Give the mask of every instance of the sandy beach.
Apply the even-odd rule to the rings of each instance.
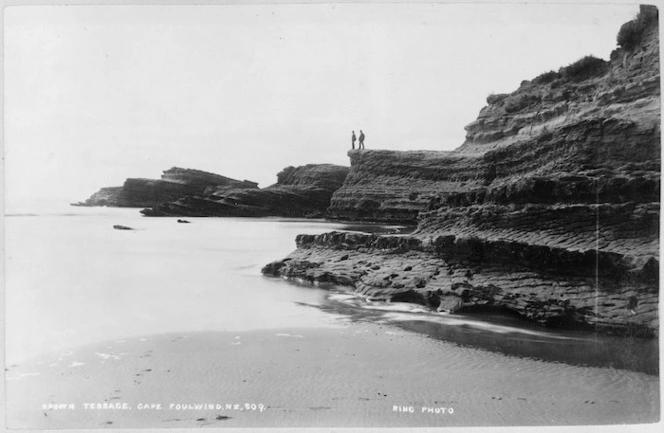
[[[324,330],[291,329],[279,331],[211,332],[160,335],[95,344],[7,368],[8,426],[12,428],[36,428],[261,427],[431,427],[464,426],[613,424],[655,422],[658,417],[658,378],[640,373],[598,368],[583,368],[582,381],[575,366],[529,360],[463,347],[389,327],[369,323]]]
[[[469,2],[437,1],[248,2],[208,0],[194,4],[50,4],[3,8],[5,83],[2,275],[4,384],[0,428],[29,431],[223,428],[249,432],[259,429],[460,429],[522,431],[550,429],[662,431],[661,363],[661,111],[660,9],[635,2]]]

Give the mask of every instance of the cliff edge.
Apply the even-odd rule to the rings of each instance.
[[[295,253],[264,268],[263,273],[345,285],[352,291],[375,300],[416,302],[434,310],[450,312],[490,307],[508,309],[543,325],[590,328],[607,332],[651,336],[658,334],[660,151],[660,78],[658,10],[651,6],[642,6],[638,17],[621,28],[617,38],[619,45],[607,61],[589,56],[524,82],[513,93],[489,96],[476,121],[466,127],[466,141],[453,152],[350,151],[351,169],[342,187],[334,193],[328,213],[332,218],[417,222],[417,230],[410,236],[403,237],[331,233],[315,236],[299,235]]]

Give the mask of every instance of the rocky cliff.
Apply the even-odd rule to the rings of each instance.
[[[342,187],[334,193],[328,213],[330,218],[353,220],[388,221],[408,223],[416,223],[420,211],[427,209],[431,200],[443,193],[458,193],[481,186],[485,168],[479,159],[452,152],[416,151],[403,152],[380,150],[359,151],[352,150],[348,152],[351,162],[351,169]]]
[[[477,120],[466,127],[466,142],[453,152],[350,151],[351,170],[342,187],[333,196],[329,212],[332,217],[389,221],[417,221],[417,229],[411,236],[399,237],[332,233],[316,236],[299,235],[296,252],[263,268],[266,274],[333,282],[372,299],[416,302],[442,312],[492,307],[512,310],[529,319],[551,326],[588,327],[604,331],[649,336],[658,334],[660,150],[660,89],[658,16],[655,7],[642,7],[638,17],[621,28],[618,38],[619,46],[607,62],[590,56],[525,82],[511,94],[490,95]]]
[[[350,168],[327,164],[311,164],[298,167],[287,167],[277,175],[278,183],[262,189],[240,189],[224,186],[206,189],[204,193],[188,195],[175,201],[157,204],[140,212],[147,216],[186,216],[253,217],[272,216],[295,217],[323,217],[333,194],[343,183]]]
[[[160,203],[176,200],[181,197],[202,193],[208,188],[257,189],[258,184],[250,181],[240,181],[216,174],[197,170],[174,167],[163,172],[160,180],[150,179],[133,178],[127,179],[122,187],[111,187],[103,188],[83,202],[73,204],[77,206],[141,207],[154,206]]]

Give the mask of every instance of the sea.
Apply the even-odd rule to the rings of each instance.
[[[267,358],[280,379],[255,385],[253,399],[242,394],[246,404],[273,408],[270,413],[249,418],[220,414],[211,419],[244,426],[359,426],[363,427],[485,425],[552,425],[654,423],[660,418],[659,351],[657,339],[631,339],[583,331],[547,329],[513,316],[492,312],[460,314],[435,313],[413,304],[368,302],[341,287],[316,285],[261,275],[261,267],[294,251],[296,235],[314,234],[337,230],[397,234],[407,233],[409,228],[401,226],[274,218],[178,218],[146,218],[137,209],[65,207],[43,211],[7,213],[5,220],[5,379],[9,387],[7,416],[22,428],[67,428],[98,427],[99,418],[60,415],[43,405],[58,403],[20,399],[17,386],[39,388],[52,399],[64,385],[80,379],[112,386],[115,376],[103,376],[114,367],[106,362],[131,356],[132,350],[113,352],[122,342],[154,342],[154,349],[187,336],[193,348],[207,347],[208,353],[189,348],[187,375],[175,380],[163,376],[151,389],[150,402],[178,393],[186,383],[205,383],[208,371],[201,366],[216,362],[213,348],[228,336],[228,347],[253,338],[255,348],[231,358],[245,368],[259,367]],[[186,426],[206,426],[210,416],[167,417],[155,409],[150,416],[135,411],[131,417],[115,412],[106,426],[143,427]],[[319,404],[312,406],[310,392],[296,383],[310,383],[314,374]],[[372,390],[389,377],[390,395]],[[311,355],[294,362],[289,354],[307,350]],[[82,375],[91,357],[103,363]],[[337,357],[339,361],[320,369],[321,360]],[[367,407],[348,405],[349,398]],[[133,230],[116,230],[118,224]],[[354,378],[344,387],[344,377]],[[278,383],[283,392],[273,392]],[[228,377],[229,384],[239,377]]]

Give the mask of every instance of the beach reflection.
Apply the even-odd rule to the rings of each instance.
[[[388,324],[406,330],[421,333],[436,339],[513,356],[577,365],[631,370],[658,375],[658,339],[647,339],[611,336],[585,331],[555,330],[541,327],[517,317],[499,312],[491,312],[459,314],[448,314],[431,312],[418,305],[403,303],[370,302],[356,296],[343,293],[330,293],[325,303],[317,308],[356,322],[372,322]]]

